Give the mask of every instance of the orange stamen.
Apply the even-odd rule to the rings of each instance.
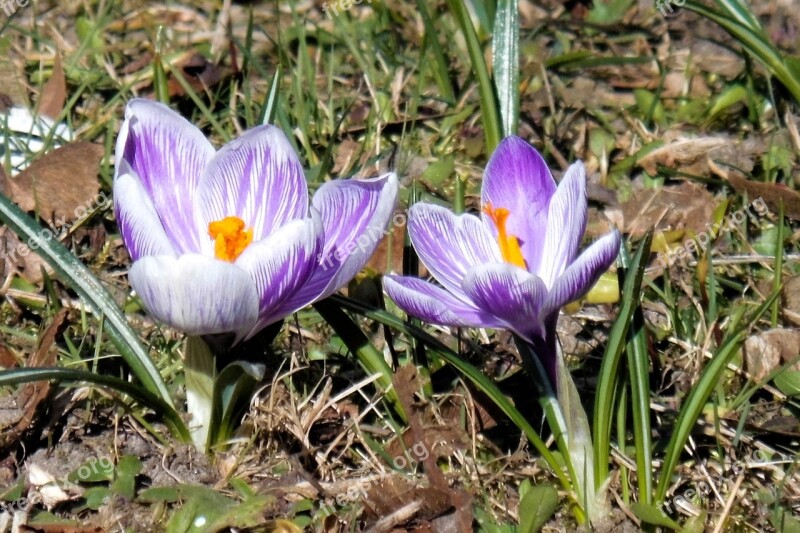
[[[214,241],[215,249],[215,255],[218,259],[230,262],[234,262],[244,250],[253,240],[253,233],[252,229],[245,229],[245,223],[237,217],[230,216],[221,220],[212,222],[208,225],[208,232],[210,236]]]
[[[481,209],[493,222],[497,230],[497,239],[503,259],[507,262],[524,269],[526,268],[525,260],[522,254],[519,242],[516,236],[507,233],[506,224],[510,211],[505,208],[494,208],[490,202]]]

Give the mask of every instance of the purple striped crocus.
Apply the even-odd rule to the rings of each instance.
[[[408,233],[415,250],[440,286],[417,278],[387,275],[384,280],[385,291],[403,310],[426,321],[441,325],[510,329],[532,344],[554,378],[556,340],[555,327],[560,308],[584,294],[616,258],[620,245],[620,235],[616,230],[602,237],[579,255],[587,218],[586,178],[583,164],[579,161],[570,166],[558,187],[540,154],[522,138],[508,137],[502,141],[490,159],[484,174],[481,198],[481,217],[470,214],[456,215],[444,207],[426,203],[414,204],[409,211]]]
[[[334,180],[322,185],[310,201],[301,164],[283,133],[276,127],[265,125],[254,128],[216,151],[198,128],[162,104],[139,99],[129,102],[116,146],[116,163],[113,189],[116,215],[122,238],[133,260],[128,279],[150,313],[163,322],[192,336],[233,332],[238,340],[251,337],[264,327],[341,288],[365,265],[380,239],[359,240],[359,247],[350,246],[361,234],[382,235],[395,208],[398,186],[394,173],[370,179]]]

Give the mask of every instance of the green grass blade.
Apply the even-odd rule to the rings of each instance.
[[[632,415],[637,468],[637,480],[639,492],[639,501],[648,504],[652,503],[653,491],[651,430],[650,417],[649,357],[647,350],[647,332],[641,307],[636,305],[632,319],[632,326],[628,332],[628,341],[626,349],[630,384],[632,406],[631,411]]]
[[[49,233],[43,233],[41,227],[6,196],[0,194],[0,220],[11,228],[21,240],[36,248],[38,252],[47,262],[76,293],[87,302],[97,317],[105,317],[104,323],[110,338],[133,373],[148,391],[159,396],[169,405],[173,405],[167,388],[158,370],[112,297],[87,267]]]
[[[683,404],[676,420],[672,435],[667,448],[656,493],[656,502],[663,501],[670,483],[671,475],[678,463],[680,456],[692,430],[701,414],[705,404],[718,382],[729,361],[738,351],[747,334],[747,329],[767,311],[781,292],[773,292],[756,310],[751,317],[738,326],[735,332],[730,334],[710,360],[709,364],[705,367],[699,380],[691,389]]]
[[[623,265],[627,269],[622,292],[622,306],[610,334],[601,365],[595,400],[593,418],[593,435],[595,458],[595,482],[598,489],[608,476],[610,452],[611,423],[614,415],[614,400],[618,377],[618,370],[628,331],[635,311],[640,305],[640,294],[646,263],[649,255],[652,238],[652,229],[643,238],[631,264],[625,265],[626,254],[621,254]]]
[[[459,355],[422,329],[408,323],[388,312],[368,307],[354,300],[338,295],[334,295],[329,298],[340,306],[383,324],[425,343],[428,349],[449,363],[466,377],[491,399],[528,438],[559,479],[563,487],[572,494],[572,486],[559,463],[533,428],[522,415],[497,387],[497,386],[475,367],[462,359]]]
[[[191,438],[187,428],[182,419],[172,405],[161,398],[156,394],[128,381],[113,377],[80,370],[52,367],[39,367],[35,368],[23,368],[0,371],[0,386],[10,386],[39,381],[57,381],[79,383],[89,383],[117,393],[124,394],[140,404],[149,408],[162,418],[170,428],[173,434],[184,442],[190,442]]]
[[[800,100],[800,80],[787,65],[783,57],[774,46],[768,41],[761,31],[752,28],[747,24],[742,22],[736,18],[732,18],[691,0],[687,0],[683,6],[715,22],[724,29],[740,43],[746,50],[760,61],[789,91],[798,103]]]
[[[519,17],[518,0],[498,0],[493,36],[493,79],[501,116],[502,132],[504,136],[516,135],[518,127],[519,108]]]
[[[763,33],[763,29],[759,21],[752,11],[743,3],[739,0],[716,0],[717,5],[731,18],[733,18],[741,24],[749,27],[755,31]]]
[[[277,106],[282,70],[280,65],[278,65],[270,83],[269,90],[262,109],[259,122],[261,124],[272,124],[274,120]]]
[[[450,77],[446,58],[438,39],[439,34],[434,25],[426,0],[417,0],[417,7],[425,27],[424,50],[430,50],[433,61],[431,70],[442,97],[446,102],[453,104],[456,102],[455,92]]]
[[[376,381],[385,393],[388,400],[405,422],[407,419],[403,408],[392,385],[392,370],[386,362],[382,353],[373,345],[355,322],[344,312],[340,303],[337,299],[331,297],[315,303],[313,307],[340,337],[348,348],[356,357],[361,365],[368,374],[379,374],[380,378]]]
[[[478,83],[478,90],[480,97],[482,116],[487,152],[492,153],[501,140],[501,127],[498,113],[496,96],[489,76],[482,49],[466,5],[462,0],[448,0],[448,5],[464,35],[470,60]]]

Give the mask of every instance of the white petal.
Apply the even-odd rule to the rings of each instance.
[[[258,299],[255,284],[246,271],[232,264],[195,254],[188,254],[180,257],[156,256],[145,257],[134,263],[129,272],[129,282],[141,298],[148,311],[159,320],[190,335],[202,335],[249,330],[256,321],[258,314]]]
[[[542,260],[538,269],[538,273],[547,287],[552,287],[554,280],[564,272],[574,259],[580,247],[586,225],[587,213],[586,179],[584,165],[579,161],[569,167],[550,202]]]

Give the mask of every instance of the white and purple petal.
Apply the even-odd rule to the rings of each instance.
[[[326,241],[318,260],[318,265],[311,278],[290,299],[285,307],[296,310],[333,293],[350,281],[364,266],[385,234],[385,230],[396,205],[398,182],[394,172],[376,178],[337,180],[325,183],[315,194],[312,200],[312,209],[320,211]]]
[[[270,324],[297,310],[287,303],[309,279],[317,267],[317,261],[322,249],[324,236],[321,220],[316,211],[312,210],[312,218],[289,222],[266,238],[247,247],[235,262],[236,266],[248,272],[255,283],[259,299],[259,320],[247,334],[248,338]]]
[[[255,283],[247,272],[233,264],[213,259],[197,254],[187,254],[177,258],[166,256],[152,256],[144,257],[133,264],[128,274],[130,283],[141,299],[148,311],[159,320],[190,335],[200,335],[249,331],[258,318],[259,303]]]
[[[596,241],[568,266],[564,273],[556,279],[550,289],[543,308],[543,314],[548,315],[555,313],[564,305],[582,296],[594,285],[601,274],[607,270],[615,260],[619,252],[621,240],[620,232],[615,230]]]
[[[120,165],[120,173],[114,181],[113,188],[114,209],[122,238],[133,262],[144,256],[159,255],[174,255],[174,249],[164,230],[160,220],[150,199],[142,187],[138,177],[133,172],[127,162],[122,161]]]
[[[408,314],[434,324],[456,327],[508,328],[509,324],[499,319],[492,314],[481,309],[476,306],[457,297],[443,288],[417,278],[391,275],[386,275],[383,279],[384,289],[393,301]]]
[[[492,237],[488,229],[478,217],[469,214],[455,215],[449,209],[429,203],[419,203],[412,206],[409,211],[408,230],[410,239],[420,259],[436,279],[452,293],[463,294],[461,283],[468,270],[481,264],[502,262],[498,245]]]
[[[194,196],[201,173],[214,154],[214,149],[199,130],[182,117],[163,104],[136,98],[127,104],[124,121],[116,145],[115,178],[119,177],[125,161],[139,178],[142,186],[158,214],[165,232],[177,253],[199,252],[200,242],[194,216]]]
[[[551,287],[555,279],[562,274],[573,261],[580,247],[586,227],[588,206],[587,202],[585,169],[583,163],[579,161],[570,166],[561,181],[550,203],[547,224],[547,230],[543,245],[543,256],[547,259],[541,263],[537,272],[547,286]]]
[[[312,200],[313,207],[319,210],[325,232],[325,245],[322,253],[323,260],[331,256],[338,265],[319,297],[324,297],[331,294],[346,284],[362,269],[386,234],[386,230],[396,206],[399,183],[395,173],[389,173],[372,179],[358,179],[336,180],[325,183],[315,194]]]
[[[308,212],[308,191],[302,167],[284,134],[278,127],[263,125],[250,130],[221,148],[209,163],[200,180],[197,193],[198,210],[201,216],[200,231],[204,231],[211,222],[234,216],[242,219],[247,227],[253,229],[255,241],[262,240],[289,221],[305,218]],[[207,245],[210,249],[210,238]]]
[[[481,265],[474,268],[468,273],[463,282],[463,290],[479,308],[491,313],[509,324],[514,331],[528,339],[543,333],[543,325],[540,312],[547,295],[547,289],[541,279],[515,266],[506,263]]]
[[[540,264],[550,201],[556,190],[556,184],[549,169],[540,154],[527,141],[515,136],[511,136],[504,139],[492,154],[484,173],[481,197],[482,207],[490,204],[494,208],[508,208],[509,215],[506,227],[508,233],[518,238],[529,271],[537,272]],[[496,229],[487,215],[483,214],[484,221],[496,235]]]

